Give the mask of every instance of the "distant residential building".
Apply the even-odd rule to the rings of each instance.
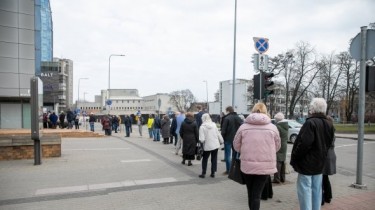
[[[240,79],[236,79],[235,82],[235,93],[234,110],[239,114],[249,114],[249,108],[251,104],[252,99],[251,95],[249,95],[248,91],[248,87],[253,85],[252,84],[252,80]],[[232,106],[232,97],[233,81],[231,80],[227,80],[225,81],[221,81],[220,84],[219,92],[220,112],[224,112],[225,114],[225,110],[227,106]]]

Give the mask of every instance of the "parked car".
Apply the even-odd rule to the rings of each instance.
[[[302,124],[301,124],[295,120],[285,120],[283,121],[287,121],[289,126],[288,133],[288,142],[293,143],[296,139],[299,132],[302,126]],[[274,119],[271,120],[274,125],[276,123]]]
[[[288,121],[289,128],[288,131],[288,142],[293,143],[294,143],[300,130],[302,126],[302,124],[301,124],[295,120],[285,120]]]

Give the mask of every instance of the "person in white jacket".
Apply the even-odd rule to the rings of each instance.
[[[215,173],[217,170],[217,160],[218,148],[220,148],[220,145],[224,143],[223,137],[221,135],[216,125],[211,119],[210,114],[206,113],[202,115],[202,125],[200,126],[199,133],[199,139],[203,146],[203,150],[204,150],[203,154],[202,165],[202,174],[198,176],[201,178],[205,178],[207,167],[208,158],[209,158],[211,154],[211,175],[209,175],[213,178],[215,177]]]

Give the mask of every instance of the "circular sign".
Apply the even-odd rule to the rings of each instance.
[[[253,40],[254,40],[254,44],[255,48],[260,54],[264,53],[268,50],[269,46],[269,42],[268,44],[269,39],[268,38],[264,38],[254,37]]]
[[[107,100],[106,103],[108,105],[112,105],[112,101],[111,100]]]

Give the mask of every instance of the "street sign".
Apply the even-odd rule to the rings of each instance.
[[[110,106],[111,104],[112,106],[112,101],[110,100],[108,100],[107,99],[106,104]]]
[[[268,68],[268,56],[266,55],[260,54],[258,57],[258,69],[261,70],[267,70]]]
[[[269,39],[265,38],[253,37],[255,49],[261,54],[265,53],[268,50],[269,46],[269,42],[268,44]]]
[[[366,35],[367,33],[366,40],[366,60],[373,59],[371,58],[375,57],[375,30],[373,29],[368,29]],[[358,33],[353,39],[350,45],[350,49],[349,50],[350,54],[355,60],[359,61],[361,58],[361,33]]]

